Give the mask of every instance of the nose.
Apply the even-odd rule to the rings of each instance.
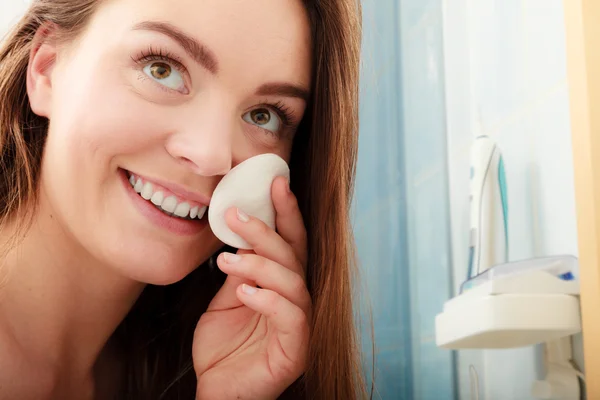
[[[172,158],[189,169],[194,173],[203,176],[223,176],[232,168],[232,139],[234,127],[234,121],[222,111],[215,110],[212,106],[212,111],[198,113],[187,120],[187,123],[182,126],[175,132],[169,136],[165,146]]]

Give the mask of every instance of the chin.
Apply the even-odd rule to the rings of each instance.
[[[170,257],[163,262],[160,261],[163,257],[148,258],[144,257],[144,260],[136,260],[131,263],[126,263],[116,266],[122,274],[133,280],[146,284],[162,286],[163,285],[169,285],[178,282],[183,279],[205,261],[209,258],[196,262],[188,260],[178,260],[174,257]]]
[[[175,283],[183,279],[195,269],[206,261],[212,255],[213,251],[207,251],[203,254],[198,255],[197,248],[195,255],[190,249],[170,248],[164,244],[162,245],[152,245],[130,246],[133,248],[125,249],[121,247],[114,256],[109,264],[122,275],[128,278],[145,284],[160,285],[167,285]]]

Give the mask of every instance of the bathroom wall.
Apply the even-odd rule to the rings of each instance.
[[[363,296],[360,300],[364,318],[362,326],[365,371],[370,375],[372,368],[371,361],[375,356],[375,399],[413,399],[413,386],[412,353],[408,260],[406,237],[406,208],[401,105],[400,66],[400,43],[398,37],[398,6],[394,0],[364,0],[363,5],[364,30],[361,77],[360,134],[353,223],[359,258]],[[373,353],[370,328],[374,328],[376,348]],[[368,315],[372,309],[372,326]]]
[[[355,230],[362,273],[367,289],[362,305],[372,305],[376,345],[375,383],[377,399],[451,400],[457,398],[454,354],[435,346],[435,316],[452,294],[451,248],[446,136],[441,2],[437,0],[364,0],[364,26],[360,140],[356,204]],[[369,326],[366,320],[362,330],[367,340]],[[364,347],[369,362],[369,341],[365,340]]]
[[[444,303],[452,296],[452,275],[447,164],[443,58],[444,60],[441,24],[441,3],[437,0],[399,0],[401,60],[400,74],[401,78],[404,147],[403,156],[405,165],[407,216],[406,236],[408,241],[408,268],[410,287],[410,297],[413,385],[413,399],[442,400],[455,398],[454,356],[452,352],[440,349],[435,345],[435,315],[440,312]]]
[[[566,66],[565,41],[562,0],[445,0],[442,10],[444,29],[448,156],[454,285],[455,292],[467,275],[469,216],[469,147],[475,135],[486,134],[494,138],[503,152],[507,174],[509,206],[509,260],[561,254],[577,255],[577,239]],[[474,365],[479,376],[480,396],[486,400],[531,399],[531,385],[541,371],[535,366],[540,359],[535,347],[497,351],[459,351],[457,363],[460,399],[470,399],[469,365]],[[582,366],[581,335],[574,338],[576,360]]]
[[[375,399],[451,400],[456,398],[453,353],[436,348],[435,341],[434,318],[452,292],[451,254],[444,95],[443,63],[440,3],[435,1],[415,0],[363,0],[364,27],[359,156],[354,224],[362,277],[367,290],[361,304],[372,307],[375,336]],[[369,320],[364,320],[363,327],[366,372],[370,370]]]
[[[434,317],[451,293],[451,275],[445,139],[441,28],[440,17],[427,27],[419,23],[420,9],[406,13],[414,5],[424,5],[424,1],[363,0],[364,27],[359,156],[355,211],[355,230],[362,275],[367,291],[361,304],[372,306],[375,335],[375,367],[376,399],[450,400],[455,398],[453,354],[435,347]],[[370,370],[369,324],[367,319],[363,325],[366,371]],[[426,73],[420,73],[420,65],[429,62],[430,68]]]

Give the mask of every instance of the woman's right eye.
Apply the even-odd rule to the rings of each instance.
[[[185,82],[182,74],[168,63],[161,61],[155,61],[150,63],[143,68],[143,72],[149,77],[158,83],[170,89],[183,92],[185,89]]]

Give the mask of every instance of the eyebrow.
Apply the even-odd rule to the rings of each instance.
[[[217,74],[219,69],[217,58],[212,51],[191,36],[185,33],[170,23],[157,21],[145,21],[137,24],[133,27],[133,30],[137,30],[154,31],[165,35],[178,42],[185,51],[197,62],[207,70],[213,74]]]
[[[275,96],[290,97],[299,98],[307,102],[308,102],[310,95],[310,91],[302,87],[291,84],[285,83],[268,83],[263,85],[257,90],[256,94],[262,96],[266,96],[270,95]]]

